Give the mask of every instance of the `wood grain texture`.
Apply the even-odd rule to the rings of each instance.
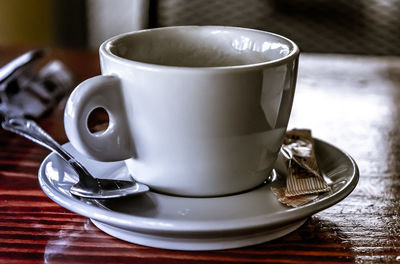
[[[339,203],[309,218],[305,224],[293,233],[279,239],[251,247],[229,250],[201,252],[185,252],[157,249],[123,242],[101,232],[87,219],[63,208],[50,200],[41,190],[37,181],[38,167],[49,151],[23,138],[2,130],[0,130],[0,263],[238,263],[400,263],[400,58],[303,54],[300,59],[299,78],[291,120],[290,127],[311,128],[314,136],[337,146],[350,154],[358,163],[360,170],[360,182],[351,195]],[[78,51],[54,50],[48,57],[60,59],[77,74],[77,82],[99,73],[97,55]],[[60,142],[66,142],[62,119],[64,102],[49,116],[39,123]],[[26,49],[0,46],[0,66]]]

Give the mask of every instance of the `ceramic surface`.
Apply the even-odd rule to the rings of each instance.
[[[272,183],[260,186],[248,192],[228,196],[209,198],[192,198],[173,196],[152,192],[147,193],[140,196],[122,199],[105,201],[97,200],[82,200],[70,195],[69,188],[78,179],[73,172],[64,162],[53,153],[44,160],[39,171],[39,181],[43,190],[49,197],[62,206],[74,212],[90,218],[96,226],[105,232],[118,238],[131,242],[154,247],[183,250],[211,250],[233,248],[256,244],[280,237],[291,232],[296,229],[311,215],[337,203],[351,193],[358,181],[358,170],[357,166],[352,158],[335,147],[316,139],[316,153],[322,172],[332,189],[330,193],[323,194],[315,202],[296,208],[290,208],[280,204],[272,193],[269,187],[282,184],[283,175],[274,174],[274,179]],[[69,143],[64,146],[73,154],[97,177],[126,179],[127,167],[121,162],[105,163],[87,159],[76,151]]]
[[[208,26],[182,26],[147,30],[120,35],[105,42],[100,48],[100,56],[102,75],[94,77],[80,84],[71,95],[66,106],[64,119],[67,136],[74,147],[89,156],[101,161],[127,160],[126,165],[135,179],[161,192],[187,196],[209,196],[224,195],[250,189],[262,183],[271,172],[286,129],[293,101],[299,51],[295,43],[283,37],[268,32],[232,27]],[[87,127],[87,119],[91,111],[100,106],[108,112],[110,123],[108,129],[101,133],[91,134]],[[227,180],[232,184],[226,185]]]

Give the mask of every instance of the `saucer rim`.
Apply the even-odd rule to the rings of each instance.
[[[187,251],[221,250],[232,249],[242,247],[255,245],[276,239],[286,235],[294,231],[306,222],[307,218],[290,223],[278,226],[268,229],[252,230],[252,232],[237,232],[223,233],[219,232],[217,237],[213,234],[209,236],[204,236],[184,235],[180,236],[176,233],[167,235],[163,234],[150,234],[133,231],[102,223],[92,219],[91,222],[98,228],[104,232],[112,236],[127,242],[163,249]]]
[[[43,160],[40,166],[38,176],[39,182],[42,189],[48,197],[61,206],[73,212],[106,224],[133,231],[148,233],[203,233],[226,232],[233,232],[267,228],[298,221],[327,208],[339,202],[349,195],[355,188],[359,180],[359,172],[357,164],[350,155],[331,144],[319,139],[315,139],[316,143],[326,145],[330,148],[336,149],[339,153],[347,158],[352,165],[352,172],[348,179],[347,183],[337,191],[318,200],[305,205],[276,212],[252,217],[245,216],[239,219],[203,221],[190,221],[189,225],[186,220],[176,219],[171,219],[155,222],[154,218],[132,215],[113,211],[93,205],[72,196],[68,196],[61,192],[51,183],[46,175],[44,166],[52,155],[57,155],[52,152]],[[269,186],[263,186],[262,188],[269,188]]]

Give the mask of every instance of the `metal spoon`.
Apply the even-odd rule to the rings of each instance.
[[[49,135],[34,122],[34,121],[19,117],[15,118],[6,118],[2,123],[2,127],[7,130],[25,137],[55,152],[71,166],[77,173],[79,177],[79,181],[70,188],[70,193],[79,197],[104,199],[121,197],[139,194],[148,191],[149,187],[143,184],[136,182],[132,179],[132,181],[100,179],[94,177],[80,163]]]

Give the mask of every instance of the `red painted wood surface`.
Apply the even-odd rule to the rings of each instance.
[[[86,218],[66,210],[50,200],[41,190],[37,181],[38,167],[49,151],[19,136],[0,130],[0,263],[238,263],[400,263],[400,58],[302,54],[300,61],[299,78],[290,126],[312,129],[314,136],[334,144],[353,156],[360,168],[360,181],[353,193],[343,201],[309,218],[305,224],[293,233],[273,241],[254,246],[231,250],[200,252],[184,252],[158,249],[127,243],[109,236],[100,231]],[[80,51],[53,50],[49,54],[49,58],[62,60],[76,74],[78,82],[99,73],[97,54]],[[49,116],[39,123],[60,142],[66,142],[62,119],[64,102]],[[0,66],[27,49],[0,47]]]

